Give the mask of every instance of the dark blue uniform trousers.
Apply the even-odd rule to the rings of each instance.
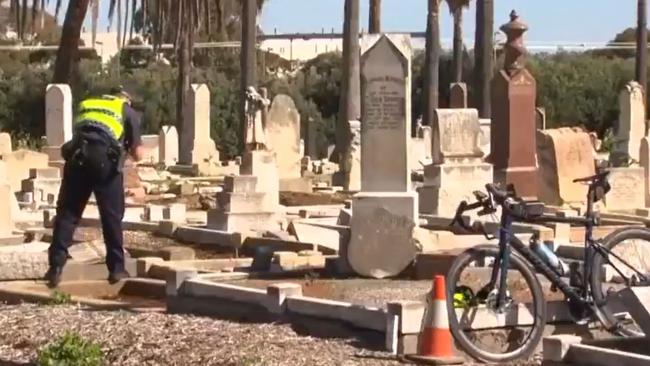
[[[95,194],[101,220],[103,235],[106,247],[106,263],[110,274],[124,271],[124,258],[122,221],[124,214],[124,198],[123,177],[122,173],[113,172],[104,174],[98,174],[83,167],[75,164],[66,163],[63,179],[58,198],[53,234],[53,239],[48,251],[50,266],[64,266],[68,255],[68,248],[71,244],[75,230],[80,220],[91,193]]]

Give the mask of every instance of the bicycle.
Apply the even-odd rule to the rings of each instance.
[[[643,227],[626,227],[616,230],[600,240],[593,240],[593,228],[601,223],[599,215],[594,212],[594,204],[603,198],[610,188],[606,171],[593,176],[574,180],[588,185],[587,206],[584,217],[562,217],[545,213],[544,203],[537,201],[526,201],[517,197],[513,187],[509,186],[505,191],[492,184],[486,184],[487,194],[479,191],[474,192],[477,201],[471,204],[464,201],[459,205],[451,225],[458,223],[467,230],[481,231],[488,240],[495,239],[481,226],[469,227],[461,217],[467,211],[480,209],[479,216],[497,213],[497,207],[501,207],[501,215],[498,245],[480,245],[464,251],[454,261],[447,275],[447,306],[451,333],[462,349],[476,359],[487,362],[503,362],[529,357],[541,340],[546,322],[547,306],[541,284],[534,270],[551,282],[551,290],[555,293],[559,290],[567,302],[571,314],[580,324],[597,319],[609,332],[624,336],[644,335],[625,314],[616,313],[608,306],[615,303],[609,300],[615,295],[616,287],[603,291],[603,265],[609,265],[615,270],[626,285],[650,285],[650,276],[647,271],[641,272],[613,251],[617,246],[627,240],[642,240],[650,242],[650,231]],[[549,251],[534,246],[536,237],[531,238],[531,248],[510,232],[512,222],[541,223],[568,223],[585,227],[584,252],[584,266],[575,261],[569,266],[548,256]],[[480,279],[482,275],[489,275],[489,283],[483,287],[458,285],[465,267],[470,268],[470,281],[473,277]],[[522,335],[521,330],[512,327],[504,328],[502,322],[514,317],[515,321],[533,323],[522,325],[531,332],[520,340],[514,340],[511,332],[504,341],[502,333],[515,331],[514,335]],[[503,352],[494,352],[479,348],[471,342],[482,338],[482,333],[491,345],[499,345],[505,341],[507,349]],[[491,324],[477,325],[472,329],[477,313],[492,314]],[[470,306],[478,307],[473,313],[469,311]],[[562,278],[568,274],[570,279],[568,283]],[[528,288],[521,288],[522,279]],[[508,281],[513,281],[509,288]]]

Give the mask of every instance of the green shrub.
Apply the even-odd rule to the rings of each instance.
[[[38,365],[45,366],[97,366],[102,364],[104,359],[104,355],[99,345],[86,340],[75,332],[67,331],[63,336],[38,351],[37,361]]]
[[[55,290],[52,294],[52,298],[50,301],[51,304],[58,305],[68,304],[72,303],[72,299],[71,295],[66,293]]]

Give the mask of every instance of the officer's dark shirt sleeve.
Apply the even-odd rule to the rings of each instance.
[[[125,131],[124,146],[126,150],[131,151],[137,146],[141,145],[141,121],[139,113],[135,111],[132,107],[127,104],[124,105],[125,127]]]

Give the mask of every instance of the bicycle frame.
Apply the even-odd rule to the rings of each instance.
[[[593,239],[593,229],[595,221],[589,204],[586,217],[575,217],[567,218],[548,215],[543,215],[529,222],[544,223],[548,222],[578,224],[585,227],[585,261],[582,279],[583,285],[579,292],[561,280],[561,275],[552,268],[516,236],[511,234],[511,228],[514,218],[505,211],[502,215],[499,236],[499,255],[493,267],[489,286],[493,289],[498,280],[499,286],[496,306],[499,310],[506,302],[506,284],[510,253],[510,247],[514,248],[516,252],[524,258],[536,271],[540,272],[557,288],[568,298],[583,306],[592,308],[590,281],[593,269],[591,266],[593,255],[597,253],[603,256],[610,265],[624,278],[622,271],[608,259],[609,255],[614,257],[628,267],[632,269],[646,281],[648,281],[645,275],[641,273],[624,260],[604,247],[598,242]]]

